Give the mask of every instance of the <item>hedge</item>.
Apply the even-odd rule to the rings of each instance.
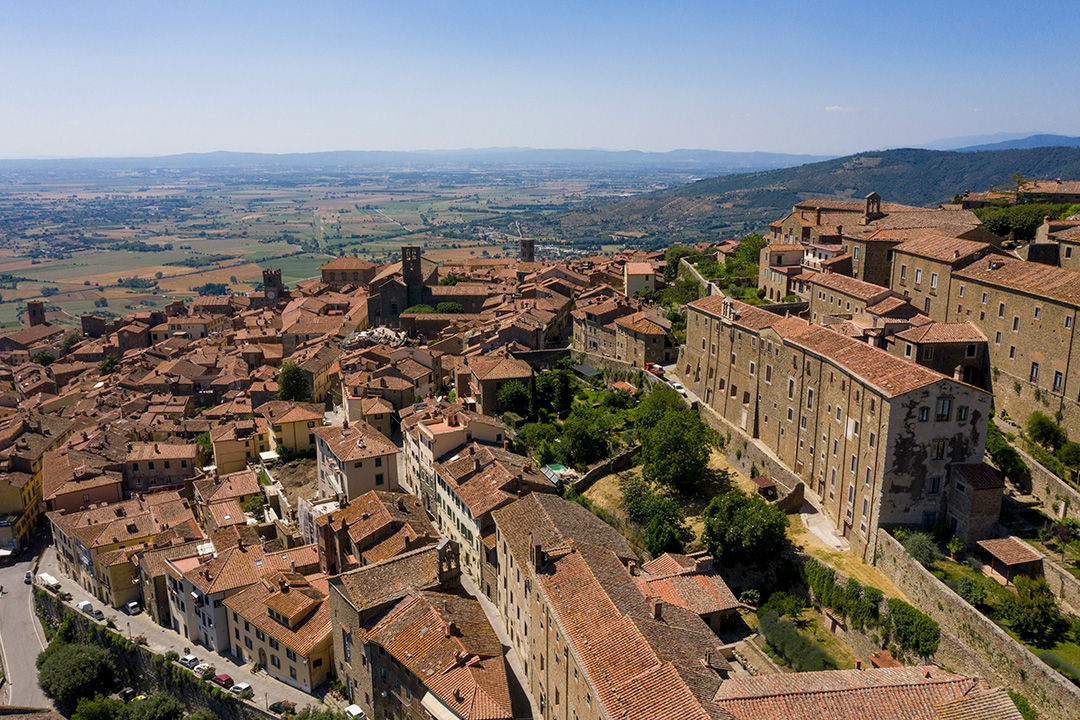
[[[889,614],[893,627],[893,634],[897,642],[902,649],[912,651],[919,655],[929,655],[936,651],[940,640],[940,629],[937,623],[927,615],[905,602],[891,597],[888,601]]]
[[[826,651],[798,632],[791,621],[781,620],[775,611],[769,611],[760,617],[758,626],[768,643],[790,664],[798,671],[803,672],[836,669],[836,664]]]

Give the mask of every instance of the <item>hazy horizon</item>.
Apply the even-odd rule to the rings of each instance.
[[[406,2],[370,6],[347,2],[254,2],[146,4],[127,0],[87,4],[68,0],[45,4],[15,0],[6,4],[0,41],[0,159],[143,157],[220,151],[274,153],[354,151],[421,151],[499,147],[660,151],[683,149],[838,156],[882,147],[918,147],[942,138],[1000,133],[1080,134],[1080,98],[1030,70],[1033,57],[1055,57],[1055,77],[1070,77],[1080,66],[1068,33],[1047,30],[1077,26],[1080,6],[1024,6],[1013,3],[953,3],[947,12],[928,0],[878,7],[843,0],[823,8],[804,4],[689,2],[659,5],[637,2],[470,3]]]

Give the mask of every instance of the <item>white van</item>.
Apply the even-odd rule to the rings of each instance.
[[[81,601],[75,604],[76,610],[89,614],[93,608],[92,603],[88,601]]]
[[[351,720],[366,720],[366,714],[358,705],[352,704],[344,709],[345,715]]]

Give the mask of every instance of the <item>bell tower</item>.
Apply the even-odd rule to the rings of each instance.
[[[535,238],[530,238],[520,237],[520,248],[519,255],[522,262],[532,263],[535,262]]]
[[[46,324],[45,310],[43,301],[27,301],[27,310],[28,322],[30,327]]]
[[[417,246],[402,246],[402,278],[407,290],[408,306],[418,305],[422,302],[423,279],[421,257],[421,248]]]

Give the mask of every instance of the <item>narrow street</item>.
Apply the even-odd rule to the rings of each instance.
[[[35,662],[38,654],[45,646],[44,634],[32,606],[32,585],[24,583],[25,572],[32,569],[34,558],[44,545],[43,533],[38,533],[29,548],[20,554],[12,565],[0,568],[0,587],[4,588],[0,599],[0,653],[6,678],[0,694],[0,699],[4,704],[31,707],[52,707],[51,701],[47,699],[38,686]]]
[[[217,654],[200,645],[195,644],[169,629],[161,627],[145,611],[133,616],[106,606],[99,600],[62,573],[59,567],[54,550],[50,546],[44,554],[39,572],[45,572],[59,580],[63,589],[72,595],[71,605],[84,600],[90,601],[95,609],[101,609],[107,618],[113,618],[117,631],[131,637],[142,635],[146,637],[150,650],[163,654],[171,650],[183,655],[189,652],[199,658],[199,662],[210,662],[218,673],[229,674],[235,683],[245,682],[251,684],[254,695],[250,702],[264,709],[271,703],[286,700],[294,702],[298,709],[310,704],[318,705],[320,698],[303,692],[271,677],[264,671],[256,674],[250,673],[251,665],[238,663],[232,656]],[[335,700],[328,698],[328,704],[340,705]],[[33,656],[28,662],[33,668]],[[22,578],[20,573],[18,580],[21,586]]]

